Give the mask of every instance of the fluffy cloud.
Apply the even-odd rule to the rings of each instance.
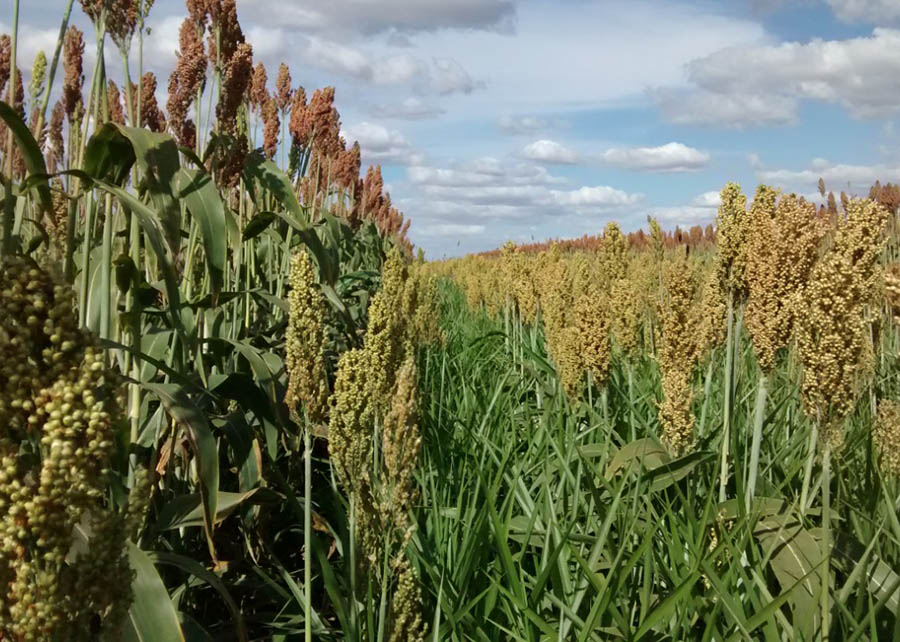
[[[497,126],[503,133],[512,135],[531,134],[547,127],[548,123],[546,120],[532,116],[516,116],[504,115],[499,118],[497,122]]]
[[[239,7],[242,17],[253,17],[268,24],[303,30],[338,31],[354,31],[365,35],[395,30],[402,32],[435,31],[441,29],[484,29],[510,31],[516,14],[514,0],[381,0],[377,2],[362,0],[294,0],[290,2],[273,3],[266,0],[244,0]]]
[[[366,122],[361,122],[342,131],[341,135],[348,141],[358,141],[360,145],[363,164],[386,163],[405,165],[414,165],[423,162],[423,157],[420,152],[415,151],[407,139],[398,131],[388,129],[382,125]]]
[[[900,4],[895,0],[827,0],[828,4],[839,18],[849,21],[863,21],[875,24],[880,24],[900,20]]]
[[[574,164],[578,162],[579,158],[577,153],[561,144],[551,140],[542,139],[529,144],[522,151],[522,156],[527,159],[542,162],[556,164]]]
[[[672,142],[661,146],[653,147],[621,148],[612,148],[600,154],[600,160],[605,163],[624,168],[644,171],[667,172],[678,172],[698,170],[706,166],[710,159],[709,154],[677,142]]]
[[[649,216],[656,218],[660,223],[663,228],[671,228],[675,226],[688,227],[696,225],[705,225],[713,222],[717,211],[713,208],[692,206],[688,206],[657,207],[649,209]]]
[[[422,226],[417,232],[425,236],[473,236],[481,234],[485,231],[485,226],[478,224],[467,224],[437,223]]]
[[[543,168],[525,163],[505,164],[494,158],[486,157],[458,167],[445,168],[427,167],[409,167],[407,174],[410,183],[420,190],[431,212],[424,216],[435,216],[433,206],[443,202],[446,211],[453,211],[455,217],[474,217],[480,221],[485,218],[504,219],[538,220],[570,212],[593,213],[630,207],[640,202],[644,196],[627,192],[608,186],[586,186],[569,190],[554,186],[560,184],[561,180],[548,174]]]
[[[545,168],[525,163],[506,165],[494,157],[482,157],[465,164],[446,168],[427,167],[423,166],[410,167],[407,172],[408,179],[414,184],[425,187],[444,187],[461,188],[508,185],[517,186],[560,184],[562,179],[551,176]]]
[[[418,120],[434,118],[444,114],[446,110],[436,106],[427,103],[416,97],[410,97],[399,103],[387,103],[378,105],[373,108],[373,114],[382,118],[389,118],[409,120]]]
[[[410,85],[418,92],[445,95],[455,93],[469,93],[485,85],[475,80],[457,61],[447,58],[434,58],[428,62],[410,53],[404,53],[375,58],[360,49],[318,36],[310,36],[305,38],[298,37],[293,45],[298,51],[304,62],[323,70],[348,76],[354,79],[384,86]],[[268,39],[278,41],[283,40],[281,31],[277,31]]]
[[[800,192],[812,192],[821,177],[828,188],[836,191],[845,190],[857,195],[867,195],[870,186],[877,180],[884,182],[900,182],[900,166],[880,164],[866,165],[836,164],[824,159],[814,159],[808,168],[800,170],[780,169],[766,169],[760,165],[757,169],[757,175],[760,180],[788,190],[796,190]]]
[[[721,204],[721,193],[717,191],[708,191],[699,195],[692,200],[691,206],[705,208],[718,208]]]
[[[550,190],[551,203],[564,207],[609,209],[613,209],[638,204],[643,198],[643,194],[632,194],[607,186],[601,186],[589,187],[585,186],[576,190],[568,191]]]
[[[667,118],[678,123],[704,123],[743,126],[784,124],[795,120],[800,101],[810,100],[841,105],[857,118],[874,118],[886,116],[898,110],[897,94],[900,90],[900,30],[877,28],[870,36],[831,41],[815,40],[808,43],[788,42],[776,45],[731,47],[693,61],[686,68],[693,90],[658,89],[651,92]]]

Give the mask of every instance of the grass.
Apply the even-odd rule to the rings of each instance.
[[[749,504],[742,499],[751,468],[756,366],[746,339],[741,342],[736,361],[728,501],[718,502],[718,457],[724,396],[715,376],[704,400],[707,422],[694,452],[673,462],[657,444],[658,371],[648,358],[634,364],[634,391],[629,390],[626,364],[615,358],[608,390],[608,421],[597,402],[569,403],[545,354],[541,333],[512,321],[508,335],[502,322],[468,310],[459,292],[447,285],[444,318],[448,347],[425,356],[423,418],[428,434],[420,481],[425,492],[416,547],[439,622],[438,640],[819,639],[823,635],[818,605],[825,572],[820,504],[804,512],[799,506],[809,427],[798,401],[797,384],[786,367],[775,371],[760,450],[756,500]],[[887,639],[894,633],[900,575],[883,573],[897,564],[896,486],[879,478],[868,453],[870,417],[862,403],[841,456],[835,459],[833,495],[833,590],[828,595],[832,639]],[[883,383],[897,386],[893,363],[882,372]],[[721,370],[725,356],[720,349],[713,355],[713,371]],[[812,487],[819,488],[824,471],[815,463]]]

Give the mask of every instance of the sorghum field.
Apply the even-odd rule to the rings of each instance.
[[[29,87],[23,87],[15,33],[0,37],[2,228],[0,295],[0,641],[386,640],[888,640],[900,638],[900,339],[900,188],[876,184],[865,198],[830,194],[824,208],[764,185],[748,198],[737,184],[725,185],[715,227],[666,233],[651,219],[647,230],[626,235],[612,222],[596,237],[426,263],[405,237],[409,222],[393,207],[377,167],[360,172],[360,149],[342,140],[332,87],[306,94],[283,64],[270,81],[238,25],[234,0],[189,0],[166,104],[158,105],[154,75],[130,67],[129,52],[140,51],[150,0],[80,1],[95,27],[94,39],[68,24],[73,2],[69,0],[55,51],[34,61]],[[120,55],[126,77],[109,78],[103,60]],[[87,47],[97,47],[96,66],[83,68]]]

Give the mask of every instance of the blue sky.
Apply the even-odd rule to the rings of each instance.
[[[597,233],[611,219],[631,230],[643,225],[649,213],[669,227],[710,222],[715,215],[716,193],[727,180],[739,180],[750,193],[760,181],[812,197],[820,175],[832,189],[862,194],[875,179],[900,181],[899,123],[900,105],[900,0],[730,0],[724,1],[630,0],[238,0],[239,17],[257,58],[267,63],[271,85],[279,62],[289,62],[294,81],[311,90],[334,84],[346,139],[361,141],[364,163],[381,163],[394,200],[413,221],[410,236],[431,258],[493,248],[510,239],[517,242]],[[175,59],[178,28],[185,12],[180,0],[157,0],[151,14],[145,61],[159,75],[161,97]],[[51,53],[64,0],[21,0],[22,57],[28,61],[40,47]],[[8,32],[11,10],[0,16],[0,28]]]

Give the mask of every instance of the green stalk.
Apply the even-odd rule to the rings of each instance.
[[[813,421],[809,439],[807,459],[804,470],[804,476],[802,484],[800,503],[800,512],[803,516],[807,509],[808,499],[811,482],[812,470],[814,462],[817,443],[818,431],[818,423]]]
[[[821,639],[826,642],[830,639],[830,587],[831,541],[831,507],[830,498],[831,456],[830,447],[826,441],[823,454],[823,474],[822,481],[823,517],[822,528],[824,559],[821,600]]]
[[[733,361],[733,350],[732,346],[734,331],[734,313],[733,296],[729,293],[728,297],[727,318],[726,351],[725,369],[723,375],[724,406],[723,411],[723,432],[721,444],[720,463],[720,472],[719,503],[724,502],[727,496],[728,462],[730,435],[731,401]]]
[[[711,387],[714,361],[710,356],[704,381],[704,398],[701,408],[701,412],[698,429],[698,436],[702,437],[705,432],[705,427],[708,410]]]
[[[13,176],[13,156],[14,142],[12,129],[8,127],[8,132],[6,144],[7,175],[10,182],[6,186],[6,207],[4,208],[2,249],[0,247],[0,257],[5,257],[11,255],[13,248],[13,232],[15,211],[11,188],[11,183]],[[10,90],[10,104],[15,103],[15,91],[17,76],[17,36],[19,16],[19,0],[13,0],[13,22],[11,38],[11,56],[9,86]]]
[[[96,25],[97,45],[97,57],[93,70],[89,97],[80,133],[79,148],[76,166],[83,166],[85,146],[90,124],[92,110],[96,111],[100,91],[98,87],[101,75],[101,66],[104,58],[105,22],[103,14]],[[81,289],[79,293],[79,322],[82,327],[85,325],[87,316],[87,303],[90,275],[90,250],[93,222],[93,191],[89,190],[86,197],[85,225],[84,230],[81,282]]]
[[[311,497],[312,493],[311,484],[311,460],[312,456],[311,433],[311,428],[307,421],[304,430],[304,536],[304,592],[305,596],[304,613],[304,620],[305,642],[311,642],[312,638],[311,603],[311,583],[312,579],[311,562]]]
[[[745,498],[748,511],[754,497],[757,479],[763,426],[765,417],[768,380],[768,375],[765,371],[759,376],[757,397],[754,412],[753,430],[749,474]]]
[[[99,334],[101,338],[110,338],[111,334],[110,322],[112,299],[111,268],[112,242],[114,222],[111,194],[106,194],[104,207],[105,211],[101,255],[101,297]]]

